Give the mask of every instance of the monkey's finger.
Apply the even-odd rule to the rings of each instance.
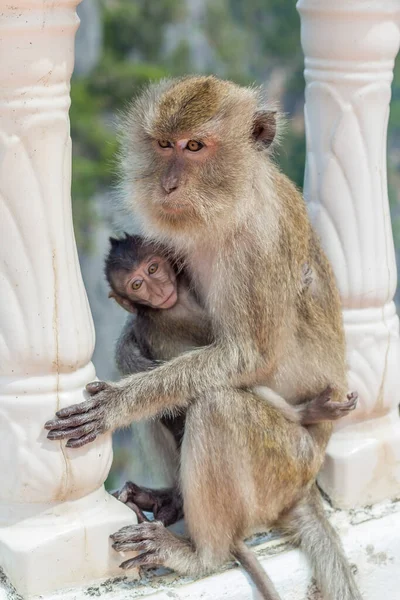
[[[47,438],[51,440],[57,440],[67,438],[77,438],[92,432],[96,429],[97,424],[96,422],[92,422],[86,424],[79,427],[72,427],[61,429],[53,429],[48,432]]]
[[[332,402],[326,407],[333,412],[347,412],[351,410],[354,410],[357,406],[357,399],[355,400],[351,400],[343,402]]]
[[[127,552],[136,551],[140,552],[147,551],[152,551],[157,548],[150,547],[150,543],[146,540],[136,542],[115,542],[112,546],[115,551],[120,552]]]
[[[66,447],[73,448],[78,448],[83,446],[95,440],[97,436],[97,432],[93,432],[78,438],[73,438],[69,439],[66,445]]]
[[[133,541],[137,542],[155,537],[159,532],[160,528],[164,528],[160,522],[156,521],[151,521],[153,522],[148,522],[137,525],[131,525],[124,527],[115,533],[109,536],[114,542],[118,542]]]
[[[129,500],[129,491],[123,488],[122,490],[117,492],[115,497],[120,501],[123,503],[127,503]]]
[[[108,386],[109,385],[105,382],[101,381],[96,381],[90,383],[86,385],[86,390],[92,397],[101,391],[105,390]]]
[[[73,418],[62,420],[55,419],[46,423],[45,428],[51,432],[62,431],[71,432],[76,429],[96,420],[96,414],[90,414],[85,420],[77,423]],[[50,440],[52,436],[48,436]]]
[[[122,563],[119,567],[125,570],[137,567],[145,566],[149,568],[155,568],[162,565],[161,560],[158,560],[155,554],[151,552],[145,552],[137,556]]]
[[[45,423],[45,429],[62,429],[78,427],[87,423],[95,421],[97,416],[96,410],[91,412],[85,413],[67,418],[61,419],[60,418],[51,420]]]
[[[353,410],[357,407],[358,401],[358,399],[354,399],[341,403],[341,410]]]
[[[86,413],[91,410],[98,407],[100,403],[99,399],[93,398],[90,399],[78,404],[72,405],[68,407],[62,409],[56,412],[56,416],[60,418],[66,418],[78,414],[82,414]]]

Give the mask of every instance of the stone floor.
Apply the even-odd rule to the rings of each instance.
[[[340,511],[327,507],[332,522],[340,533],[348,557],[352,565],[365,600],[400,600],[400,500],[351,511]],[[131,600],[137,598],[148,598],[152,600],[188,599],[193,600],[249,600],[257,597],[246,575],[235,564],[230,564],[223,570],[209,577],[196,580],[158,572],[148,574],[141,581],[123,578],[99,582],[87,587],[61,591],[53,595],[39,596],[44,600],[85,600],[100,597],[104,600]],[[282,600],[320,600],[321,598],[314,585],[304,557],[299,551],[291,548],[285,539],[271,533],[252,538],[249,543],[254,549],[282,596]],[[22,600],[19,596],[0,573],[0,600]]]

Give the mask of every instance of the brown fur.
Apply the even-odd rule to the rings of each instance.
[[[267,110],[258,91],[211,79],[215,100],[211,114],[205,118],[199,107],[187,134],[210,145],[204,161],[197,162],[188,157],[187,176],[173,196],[187,205],[185,212],[171,215],[162,210],[168,200],[159,183],[169,163],[151,138],[154,122],[172,130],[177,113],[187,114],[185,85],[193,92],[204,88],[204,77],[154,85],[133,104],[125,124],[123,168],[127,203],[138,215],[144,233],[182,255],[212,324],[215,341],[208,346],[185,353],[151,371],[130,376],[116,384],[90,384],[87,389],[94,397],[86,403],[58,412],[59,421],[67,428],[77,426],[83,413],[96,424],[96,432],[115,429],[133,420],[148,418],[174,407],[187,407],[187,419],[183,443],[181,476],[184,508],[191,541],[179,539],[160,525],[145,523],[118,532],[114,537],[116,549],[135,549],[142,553],[124,566],[163,564],[180,572],[197,573],[212,570],[226,560],[249,531],[284,520],[286,528],[295,535],[312,560],[323,592],[331,600],[361,600],[337,538],[329,526],[312,490],[332,428],[330,423],[320,423],[306,429],[290,422],[248,388],[258,384],[266,385],[293,404],[318,394],[331,384],[338,401],[346,399],[345,349],[339,298],[330,266],[311,227],[301,195],[290,181],[276,168],[253,135],[258,126],[258,116]],[[318,275],[313,294],[299,301],[299,272],[306,261]],[[163,104],[164,97],[176,96],[172,108]],[[320,552],[312,550],[316,542]]]
[[[173,308],[163,310],[132,300],[127,310],[135,309],[137,314],[129,317],[116,345],[116,361],[121,375],[129,375],[154,368],[186,351],[213,343],[211,320],[190,289],[188,279],[181,270],[176,275],[177,301]],[[313,399],[308,399],[295,406],[289,404],[280,396],[265,386],[256,386],[253,391],[279,410],[289,420],[307,425],[321,421],[344,417],[356,404],[356,399],[352,398],[347,402],[335,403],[330,401],[331,392],[330,387]],[[169,526],[183,516],[183,502],[178,485],[168,489],[155,490],[140,487],[129,481],[116,493],[116,497],[134,509],[139,519],[143,522],[143,510],[152,510],[154,517]],[[139,237],[126,234],[126,238],[121,240],[110,239],[111,248],[106,260],[105,272],[114,297],[122,293],[118,281],[118,275],[122,267],[133,275],[143,261],[144,265],[160,250]],[[183,440],[186,410],[179,412],[168,413],[153,421],[150,428],[146,428],[146,445],[151,439],[153,447],[159,448],[165,461],[164,449],[166,437],[165,426],[172,434],[178,451],[170,456],[169,471],[174,478],[179,469],[179,450]],[[312,271],[306,263],[302,269],[299,291],[299,303],[312,283]]]

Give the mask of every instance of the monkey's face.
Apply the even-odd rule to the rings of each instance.
[[[113,281],[115,291],[110,294],[124,308],[130,312],[134,312],[134,304],[140,304],[159,309],[168,309],[173,307],[176,303],[178,298],[176,277],[173,269],[168,261],[164,257],[152,255],[144,260],[137,266],[129,272],[124,271],[120,271],[114,274]]]
[[[153,141],[153,146],[159,166],[156,189],[153,196],[154,206],[159,214],[177,220],[200,217],[205,206],[210,210],[207,195],[207,188],[210,199],[213,195],[207,176],[208,165],[217,152],[218,141],[198,136],[192,138],[188,135],[171,139],[158,139]],[[220,185],[223,178],[219,178]]]
[[[149,88],[132,106],[124,133],[125,141],[123,167],[131,201],[138,213],[146,222],[148,231],[154,226],[159,230],[200,232],[204,225],[209,227],[231,216],[243,198],[252,193],[255,175],[259,167],[259,149],[269,146],[275,134],[275,112],[258,110],[258,97],[256,92],[213,77],[196,77],[165,82]]]
[[[225,162],[232,153],[228,148],[224,153],[219,139],[197,131],[150,139],[151,164],[153,171],[151,177],[137,181],[135,187],[136,196],[146,212],[151,215],[151,220],[170,227],[183,228],[198,226],[205,223],[211,224],[223,211],[231,208],[235,203],[235,198],[240,186],[237,181],[234,187],[230,172],[225,166]]]

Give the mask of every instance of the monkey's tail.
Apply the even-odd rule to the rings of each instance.
[[[244,569],[250,576],[259,592],[264,600],[282,600],[275,588],[271,580],[265,571],[254,553],[246,546],[244,542],[237,542],[235,548],[232,552],[234,556],[241,564]]]
[[[325,597],[330,600],[362,600],[362,596],[358,589],[349,564],[346,558],[338,535],[327,519],[322,502],[321,496],[315,484],[308,497],[291,510],[284,519],[283,526],[290,533],[309,559],[314,571],[318,586]]]

